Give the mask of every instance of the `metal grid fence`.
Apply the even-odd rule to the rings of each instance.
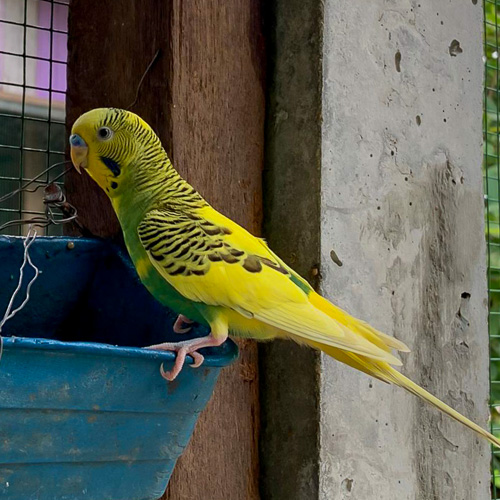
[[[22,183],[33,178],[52,164],[64,160],[65,142],[65,112],[68,0],[0,0],[0,197],[20,187]],[[0,226],[10,220],[43,214],[42,196],[40,190],[35,193],[21,193],[0,205]],[[39,184],[46,184],[61,172],[62,166],[38,180]],[[11,228],[5,231],[16,234],[21,230]],[[52,234],[61,229],[57,227],[51,229]]]
[[[495,435],[500,436],[500,280],[500,150],[499,146],[500,102],[500,84],[499,61],[500,48],[499,41],[499,30],[500,0],[484,0],[484,51],[485,73],[484,102],[484,121],[483,125],[484,139],[484,153],[483,170],[484,182],[488,272],[489,308],[490,364],[490,393],[491,423],[492,431]],[[492,467],[492,499],[500,499],[500,454],[497,450],[493,450]]]

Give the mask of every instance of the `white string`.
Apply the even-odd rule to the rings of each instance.
[[[20,268],[19,274],[19,278],[17,286],[13,293],[9,302],[3,318],[0,322],[0,360],[1,360],[3,352],[3,338],[1,334],[2,329],[5,323],[26,306],[30,298],[31,287],[38,277],[40,273],[39,269],[34,265],[29,254],[29,250],[37,236],[37,231],[33,229],[31,224],[28,229],[27,235],[23,243],[24,249],[23,263]],[[26,296],[22,303],[16,309],[12,309],[14,305],[15,298],[21,290],[24,278],[24,271],[27,264],[33,269],[35,274],[26,287]]]

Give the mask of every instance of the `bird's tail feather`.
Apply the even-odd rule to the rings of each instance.
[[[396,385],[413,394],[432,405],[477,433],[491,443],[500,448],[500,440],[493,435],[452,408],[399,372],[386,362],[374,360],[367,357],[317,342],[301,339],[311,346],[324,352],[328,355],[350,366],[382,381]],[[336,320],[355,333],[359,334],[377,346],[389,352],[393,349],[409,352],[409,350],[405,344],[396,339],[376,330],[366,323],[351,316],[313,291],[309,296],[310,302],[320,310]]]
[[[387,367],[387,380],[401,387],[425,401],[429,403],[456,420],[460,422],[486,439],[495,446],[500,448],[500,440],[493,435],[452,408],[409,379],[389,365]]]
[[[434,406],[443,412],[477,433],[494,445],[500,448],[500,440],[490,433],[461,414],[415,383],[392,367],[388,363],[369,359],[363,356],[348,352],[329,346],[314,342],[306,341],[307,344],[348,365],[382,381],[396,385],[402,388]]]
[[[402,352],[410,352],[410,350],[404,343],[397,339],[381,332],[372,327],[367,323],[352,316],[340,308],[336,306],[320,295],[312,291],[309,296],[309,300],[311,304],[321,311],[337,321],[355,333],[359,335],[389,353],[393,349]]]

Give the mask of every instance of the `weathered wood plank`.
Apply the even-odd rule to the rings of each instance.
[[[82,112],[97,106],[127,107],[134,99],[137,85],[146,67],[159,48],[161,55],[145,79],[136,105],[132,108],[155,128],[181,174],[199,190],[213,205],[254,232],[259,231],[262,205],[261,185],[264,133],[263,53],[259,2],[236,0],[229,2],[202,0],[159,2],[148,0],[123,2],[88,0],[73,0],[70,11],[68,77],[68,124],[72,123]],[[177,465],[164,499],[175,500],[199,498],[210,499],[252,499],[258,497],[258,387],[257,350],[252,342],[241,342],[242,353],[239,361],[221,376],[214,397],[200,419],[189,447]],[[67,181],[68,198],[77,206],[82,223],[96,235],[114,237],[119,236],[119,227],[105,197],[89,179],[71,174]]]

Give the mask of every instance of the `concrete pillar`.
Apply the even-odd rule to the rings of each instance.
[[[320,289],[329,299],[382,330],[406,342],[414,352],[402,355],[405,374],[478,423],[487,426],[488,372],[487,302],[481,169],[482,151],[482,2],[438,0],[431,2],[384,0],[357,3],[350,0],[324,0],[322,97],[317,116],[322,115],[319,180],[321,205],[308,219],[301,210],[300,186],[305,182],[300,173],[284,193],[276,179],[268,184],[270,242],[305,220],[308,228],[316,226],[320,237]],[[307,496],[274,494],[265,498],[289,499],[484,500],[489,498],[489,447],[470,431],[400,389],[390,387],[322,356],[318,384],[308,394],[319,392],[319,411],[312,400],[309,415],[318,415],[318,436],[310,442],[309,459],[317,454],[318,484]],[[293,150],[312,147],[303,136],[307,124],[287,121],[294,103],[286,101],[288,87],[303,79],[304,66],[293,54],[313,47],[306,44],[290,44],[286,36],[301,28],[291,16],[284,23],[288,31],[277,34],[276,45],[288,44],[283,56],[294,71],[272,73],[279,103],[271,100],[268,122],[273,127],[267,165],[272,172],[276,165],[287,171],[279,157]],[[283,458],[276,450],[267,460],[272,478],[273,460],[281,463],[282,471],[294,464],[291,447]],[[295,389],[283,377],[279,382],[291,402]],[[288,172],[291,176],[301,155],[288,158]],[[299,263],[309,262],[311,252],[299,252],[294,256]],[[272,422],[272,405],[265,407],[264,424]],[[289,220],[271,218],[286,206]],[[291,440],[300,426],[288,422]],[[287,407],[287,419],[293,421],[294,409]],[[289,362],[301,366],[298,353]],[[303,468],[289,473],[304,474]],[[281,143],[279,152],[271,147]]]
[[[346,309],[407,343],[413,352],[403,356],[404,373],[483,426],[487,422],[488,375],[487,313],[481,168],[482,152],[482,13],[480,3],[440,0],[432,2],[408,2],[329,0],[325,1],[324,32],[321,235],[323,292]],[[323,357],[321,381],[321,498],[440,499],[489,499],[489,447],[453,421],[397,389],[376,382]],[[330,257],[333,249],[344,266],[338,267]]]

